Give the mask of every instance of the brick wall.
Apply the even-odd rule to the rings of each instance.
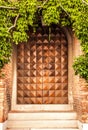
[[[12,74],[12,64],[10,63],[4,67],[2,71],[5,75],[5,76],[2,80],[0,77],[0,123],[5,122],[3,121],[7,120],[8,116],[8,112],[11,108],[11,92],[12,88],[11,88]]]
[[[0,123],[5,121],[7,118],[7,113],[8,109],[6,99],[6,87],[5,83],[3,79],[0,79]]]
[[[79,102],[80,108],[81,106],[80,113],[80,120],[83,122],[87,122],[88,124],[88,83],[85,82],[85,80],[80,78],[79,81],[80,89]]]
[[[78,119],[82,122],[86,122],[84,123],[88,122],[88,83],[86,83],[84,79],[80,78],[78,77],[80,76],[75,76],[75,74],[72,75],[74,75],[73,78],[73,94],[74,104],[74,108],[77,112],[78,116]],[[80,47],[80,43],[78,39],[74,36],[73,51],[73,61],[74,59],[74,58],[80,55],[81,54],[82,54],[81,48]]]
[[[74,96],[74,109],[77,111],[78,117],[79,120],[84,123],[88,123],[88,89],[87,84],[84,79],[79,78],[79,83],[80,89],[79,90],[79,94]]]

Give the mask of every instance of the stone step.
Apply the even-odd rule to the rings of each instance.
[[[37,129],[33,128],[30,130],[80,130],[76,128],[75,129],[73,128],[68,128],[62,129],[64,128],[60,129],[59,128],[53,129],[47,129],[39,128]]]
[[[30,113],[20,113],[12,112],[14,113],[10,112],[8,115],[8,120],[10,121],[11,120],[12,121],[21,120],[19,121],[23,120],[21,121],[26,120],[55,120],[53,119],[58,120],[59,120],[68,119],[66,120],[71,119],[77,119],[77,115],[76,112],[38,112],[34,113],[36,112],[32,113],[34,112]]]
[[[72,128],[74,129],[70,128],[62,129],[55,128],[57,129],[43,129],[41,128],[37,129],[31,128],[33,129],[28,128],[24,129],[26,128],[21,129],[23,128],[19,129],[11,129],[13,128],[9,129],[9,128],[5,130],[80,130],[75,128],[76,129]]]
[[[22,121],[17,120],[15,121],[11,121],[9,120],[7,125],[9,129],[10,128],[16,128],[14,129],[19,128],[77,128],[78,126],[77,120],[28,120],[24,121],[26,120]]]
[[[36,109],[36,105],[34,105],[33,109],[30,110],[32,111],[11,111],[8,115],[8,123],[7,125],[9,129],[7,130],[78,130],[77,127],[78,129],[77,115],[73,110],[73,109],[72,105],[64,104],[62,105],[56,105],[58,106],[52,105],[40,105],[40,107],[42,108],[38,109],[42,111],[38,111]],[[34,111],[35,109],[36,111]]]
[[[20,111],[24,112],[22,111],[30,112],[35,112],[33,111],[37,112],[39,111],[43,112],[47,112],[47,111],[51,112],[54,111],[52,112],[65,111],[73,111],[73,105],[71,104],[50,104],[44,105],[46,104],[42,105],[44,104],[40,105],[36,104],[35,105],[31,104],[33,105],[17,105],[17,108],[16,107],[15,110],[14,110],[12,111],[16,111],[16,110],[16,108],[18,112],[19,111]]]

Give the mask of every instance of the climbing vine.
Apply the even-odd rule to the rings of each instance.
[[[12,43],[16,43],[17,44],[24,41],[28,41],[27,40],[30,36],[28,38],[27,31],[29,30],[29,26],[32,26],[36,32],[35,28],[40,25],[39,24],[41,21],[41,24],[45,24],[45,25],[49,26],[53,24],[58,24],[61,26],[66,26],[72,28],[72,30],[73,30],[80,41],[82,47],[83,53],[83,55],[77,58],[75,61],[73,66],[76,74],[80,74],[79,75],[87,80],[88,80],[87,66],[88,66],[88,41],[88,0],[0,0],[0,70],[4,65],[4,64],[8,63],[10,59],[12,47]]]

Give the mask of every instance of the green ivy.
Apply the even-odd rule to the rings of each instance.
[[[49,26],[53,24],[58,24],[61,26],[66,26],[72,28],[72,30],[73,30],[80,41],[82,47],[83,53],[83,55],[77,58],[75,61],[73,66],[76,74],[80,74],[79,75],[87,80],[88,80],[87,65],[88,65],[87,61],[88,57],[88,0],[20,0],[12,2],[12,0],[0,0],[0,70],[4,65],[4,64],[8,63],[10,59],[12,47],[12,43],[16,43],[17,44],[20,42],[27,41],[28,37],[27,32],[29,30],[29,26],[31,26],[35,29],[36,26],[39,26],[39,22],[41,21],[41,23],[46,25]]]
[[[42,11],[43,21],[43,22],[49,26],[53,23],[56,24],[58,24],[60,20],[61,9],[59,4],[58,0],[49,0],[43,7]],[[48,14],[48,15],[47,16],[47,14]]]
[[[73,66],[75,70],[75,74],[77,75],[77,74],[81,76],[83,78],[88,82],[88,55],[86,58],[85,55],[81,55],[83,56],[79,56],[79,57],[75,59],[75,62]]]

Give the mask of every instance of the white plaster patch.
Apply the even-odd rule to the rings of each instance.
[[[88,130],[88,123],[84,124],[83,125],[83,130]]]
[[[79,130],[88,130],[88,123],[81,123],[79,120],[78,123]]]
[[[0,123],[0,130],[6,130],[7,125],[7,121],[6,121],[2,123]]]

